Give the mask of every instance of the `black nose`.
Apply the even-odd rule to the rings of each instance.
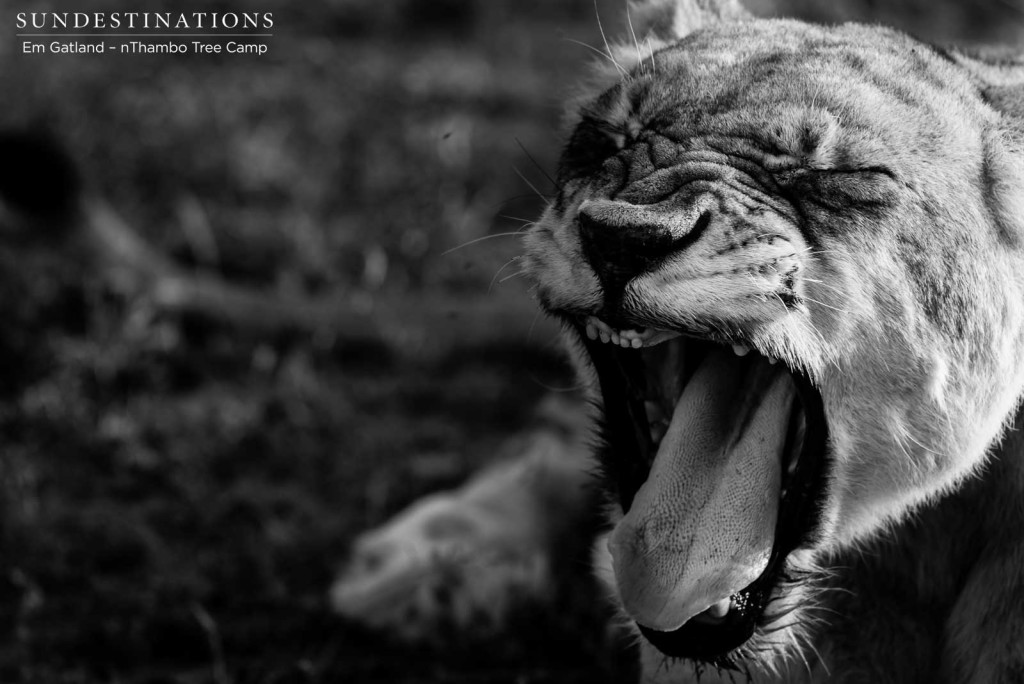
[[[596,219],[583,210],[578,214],[581,244],[584,255],[606,288],[620,288],[628,281],[655,268],[670,255],[693,243],[710,222],[710,212],[703,212],[690,231],[681,237],[674,237],[667,226],[652,224],[613,224]]]

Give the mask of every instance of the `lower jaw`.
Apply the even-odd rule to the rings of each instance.
[[[794,373],[794,379],[807,420],[808,427],[796,472],[788,486],[790,500],[780,507],[774,545],[768,567],[756,581],[733,596],[733,606],[723,618],[707,619],[699,615],[674,631],[664,632],[639,626],[641,634],[656,648],[667,656],[704,662],[721,667],[735,667],[730,655],[750,640],[760,626],[766,622],[765,611],[783,579],[783,567],[788,554],[800,547],[813,544],[821,518],[820,513],[825,495],[827,462],[826,448],[828,436],[821,396],[806,377]],[[621,428],[635,422],[637,408],[628,406],[630,399],[618,400],[619,392],[630,389],[629,373],[634,372],[638,357],[636,351],[614,349],[584,340],[595,366],[605,399],[605,425]],[[652,444],[644,441],[644,430],[636,430],[635,423],[624,438],[609,439],[604,460],[605,469],[615,480],[623,508],[627,510],[646,473],[637,473],[636,460],[649,462],[653,459]],[[636,454],[637,458],[622,460],[621,454]],[[627,390],[621,396],[631,396]]]
[[[753,635],[756,629],[756,621],[741,619],[728,615],[716,624],[712,625],[701,622],[699,617],[690,620],[678,629],[671,632],[662,632],[637,625],[644,638],[662,653],[668,656],[721,664],[726,664],[721,660],[748,641]]]
[[[729,610],[724,616],[718,617],[702,614],[692,618],[676,630],[665,632],[637,625],[645,639],[666,656],[682,658],[711,663],[720,666],[732,666],[729,655],[748,642],[765,620],[765,612],[775,593],[781,577],[784,558],[781,553],[773,551],[772,558],[763,574],[750,585],[731,597]]]

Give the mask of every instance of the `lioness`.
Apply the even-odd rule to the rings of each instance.
[[[622,609],[643,636],[644,681],[729,678],[709,665],[746,671],[758,682],[1024,682],[1024,448],[1019,411],[1024,379],[1024,61],[993,62],[924,44],[891,29],[853,24],[830,27],[752,18],[733,0],[649,0],[632,8],[633,37],[611,51],[594,87],[573,102],[572,130],[559,167],[557,198],[525,236],[525,261],[542,308],[562,321],[566,340],[600,415],[599,461],[611,499],[610,577]],[[580,480],[583,470],[568,468],[564,482]]]

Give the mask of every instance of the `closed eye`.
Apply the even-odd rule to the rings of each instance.
[[[868,207],[889,206],[896,202],[905,185],[893,170],[884,166],[870,166],[857,168],[837,169],[811,169],[805,167],[774,172],[775,179],[791,198],[798,202],[810,201],[830,209],[841,210],[853,207]]]

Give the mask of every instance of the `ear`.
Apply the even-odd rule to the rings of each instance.
[[[984,175],[986,186],[986,199],[1000,235],[1006,243],[1018,249],[1024,248],[1024,127],[1017,118],[1018,127],[988,131],[985,137]],[[1017,107],[1024,105],[1024,98],[1017,97]],[[1017,110],[1024,115],[1024,110]]]
[[[947,55],[965,69],[975,80],[986,102],[1004,116],[1008,127],[1024,134],[1024,55],[1004,48],[995,48],[972,54],[954,50],[945,51]]]
[[[984,92],[984,96],[991,106],[1005,115],[1016,120],[1018,128],[1024,129],[1024,84],[1015,86],[988,87]]]
[[[985,176],[987,180],[988,200],[1001,235],[1017,248],[1024,248],[1024,55],[990,54],[966,56],[958,54],[956,59],[975,79],[983,97],[987,104],[1001,114],[1001,119],[986,136]]]
[[[700,28],[722,22],[749,20],[751,16],[741,5],[739,0],[637,0],[631,4],[630,11],[634,27],[639,35],[650,36],[668,42],[678,40]]]
[[[607,46],[611,59],[609,64],[599,65],[598,71],[615,78],[613,70],[628,71],[650,59],[652,53],[701,28],[719,23],[753,19],[740,4],[739,0],[631,0],[626,9],[630,33],[619,42]]]
[[[1011,245],[1018,248],[1024,247],[1024,55],[1002,48],[984,48],[980,51],[968,53],[957,49],[939,50],[943,54],[968,72],[986,103],[1001,115],[1000,119],[985,132],[984,176],[986,180],[987,200],[1001,236]]]
[[[605,58],[594,62],[590,78],[566,102],[565,127],[570,128],[578,122],[580,107],[601,92],[623,80],[630,71],[651,62],[654,53],[698,29],[718,23],[749,20],[753,18],[740,4],[739,0],[631,0],[627,6],[627,17],[630,32],[615,43],[604,43],[607,51]]]

